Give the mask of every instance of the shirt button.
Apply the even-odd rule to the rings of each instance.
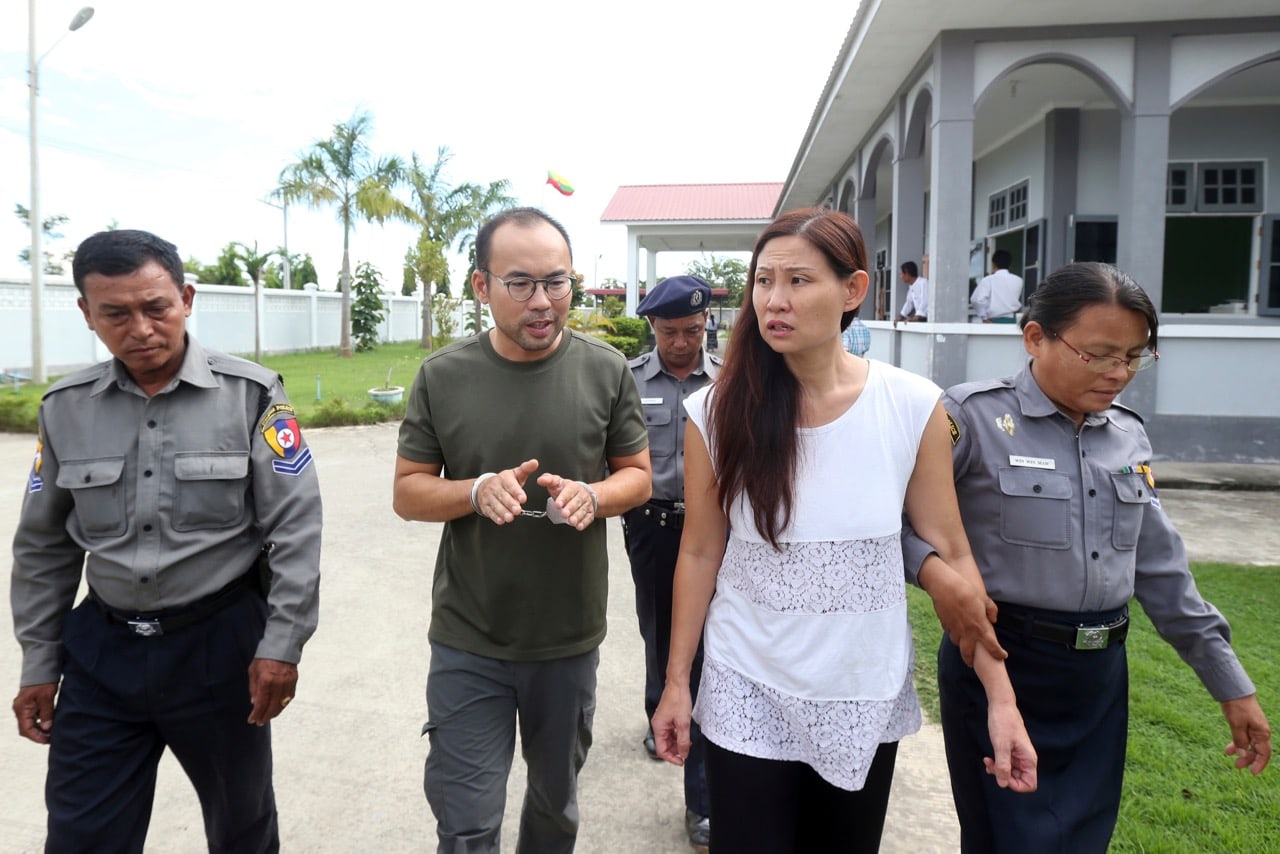
[[[144,532],[148,532],[152,531],[153,527],[151,524],[146,524],[142,527]]]
[[[144,472],[144,476],[148,478],[152,476],[152,471],[150,470],[145,470]]]
[[[1095,497],[1096,495],[1096,490],[1091,488],[1088,492],[1089,497]]]
[[[147,427],[150,428],[154,429],[157,425],[156,426],[156,421],[150,419],[147,423]]]
[[[151,578],[145,576],[140,579],[141,584],[145,584],[149,583],[150,579]]]
[[[1042,492],[1042,486],[1036,483],[1033,487],[1033,492],[1038,493]]]
[[[90,483],[91,481],[91,475],[87,474],[84,477],[83,481],[86,483]]]
[[[1091,558],[1095,560],[1099,559],[1099,554],[1096,550],[1091,553]]]

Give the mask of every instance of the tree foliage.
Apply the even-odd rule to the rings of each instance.
[[[382,299],[382,284],[380,275],[376,267],[367,262],[361,262],[356,268],[352,285],[355,295],[354,301],[351,309],[353,334],[357,351],[367,351],[375,349],[380,340],[379,328],[385,317],[385,309]]]
[[[208,284],[239,286],[247,286],[244,273],[239,263],[237,244],[233,242],[224,247],[216,263],[211,265],[204,265],[193,256],[188,258],[184,265],[185,272],[194,274],[198,281]]]
[[[289,203],[302,203],[312,208],[333,207],[343,227],[343,246],[341,279],[342,309],[340,340],[340,354],[347,357],[352,354],[351,337],[353,320],[351,302],[350,233],[358,219],[382,224],[389,218],[408,219],[408,210],[393,194],[403,178],[403,165],[397,157],[375,157],[368,143],[372,130],[372,118],[368,112],[358,112],[345,122],[334,123],[330,138],[315,141],[311,148],[301,153],[299,161],[285,168],[280,175],[278,187],[273,196]]]
[[[265,268],[275,253],[273,249],[263,253],[259,252],[257,241],[255,241],[252,247],[244,243],[233,243],[228,245],[233,249],[235,259],[242,265],[255,289],[261,282]]]
[[[406,256],[406,269],[412,268],[417,282],[421,285],[424,299],[422,344],[425,349],[433,349],[436,337],[432,331],[433,312],[429,308],[437,289],[446,295],[451,293],[447,256],[453,251],[469,248],[479,227],[496,212],[515,203],[515,199],[508,194],[510,183],[505,179],[492,182],[485,186],[470,181],[451,186],[443,173],[453,155],[446,146],[437,149],[435,162],[428,167],[414,152],[405,173],[405,183],[411,192],[407,207],[411,212],[408,218],[419,226],[419,237]]]
[[[301,289],[305,284],[318,282],[318,276],[311,253],[285,253],[284,248],[277,248],[274,252],[275,261],[267,265],[264,274],[265,288],[283,289],[285,284],[283,270],[286,257],[290,266],[290,284],[293,289]]]
[[[66,267],[74,256],[74,250],[56,254],[42,244],[41,253],[44,259],[42,268],[44,273],[50,275],[66,275]],[[62,239],[64,235],[58,229],[69,221],[69,216],[56,214],[43,218],[41,229],[43,240],[50,241]],[[15,206],[15,215],[27,229],[31,229],[30,210],[18,202]],[[22,249],[17,255],[20,262],[30,266],[30,246]]]
[[[740,259],[732,258],[719,258],[712,254],[705,258],[692,261],[686,266],[686,273],[703,278],[714,288],[724,288],[728,289],[727,305],[740,308],[745,291],[748,265]]]

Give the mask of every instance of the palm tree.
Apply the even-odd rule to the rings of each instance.
[[[357,217],[382,224],[389,218],[408,218],[406,208],[392,193],[401,180],[403,168],[399,159],[394,157],[375,158],[367,144],[372,128],[372,117],[366,112],[359,112],[345,122],[334,124],[330,138],[316,141],[309,150],[301,153],[299,162],[286,167],[281,173],[278,187],[271,195],[287,203],[302,203],[312,208],[334,206],[343,227],[343,252],[340,285],[342,294],[340,352],[345,358],[352,355],[351,330],[351,275],[349,249],[349,236]]]
[[[444,255],[451,250],[460,251],[470,246],[479,227],[498,210],[515,204],[516,199],[508,194],[510,182],[504,179],[483,186],[469,181],[450,187],[443,176],[444,169],[453,156],[446,146],[440,146],[434,164],[427,168],[415,152],[405,172],[405,182],[410,189],[409,219],[420,226],[420,234],[416,246],[410,250],[407,260],[423,283],[423,327],[422,346],[429,350],[432,346],[432,283],[437,282],[447,291],[448,285],[448,265]]]
[[[259,253],[256,239],[252,248],[241,242],[233,243],[229,246],[234,256],[244,266],[253,286],[255,361],[261,364],[262,358],[261,334],[262,326],[260,317],[261,309],[260,279],[267,264],[275,253],[269,250],[265,253]]]

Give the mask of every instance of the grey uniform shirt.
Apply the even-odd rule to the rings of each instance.
[[[990,597],[998,601],[1064,612],[1100,611],[1122,607],[1135,595],[1159,632],[1191,667],[1217,701],[1253,694],[1254,688],[1230,646],[1230,628],[1221,614],[1201,597],[1189,569],[1184,544],[1162,509],[1150,473],[1151,447],[1139,416],[1120,406],[1087,416],[1080,431],[1042,392],[1028,367],[1013,378],[961,384],[948,390],[941,399],[951,421],[955,482],[965,529]],[[932,549],[905,526],[904,555],[911,581]]]
[[[639,389],[649,440],[654,500],[683,501],[683,462],[685,427],[688,418],[682,403],[686,398],[716,378],[723,361],[703,350],[699,364],[685,380],[681,381],[663,367],[657,351],[653,350],[628,362]]]
[[[264,543],[273,543],[269,619],[256,656],[296,663],[317,622],[322,511],[316,472],[277,374],[255,364],[202,348],[190,335],[178,377],[149,399],[114,359],[61,379],[46,392],[39,415],[40,437],[15,538],[11,593],[15,633],[23,649],[22,686],[55,682],[60,678],[61,630],[84,572],[90,585],[105,602],[121,611],[150,612],[178,608],[217,591],[250,570]]]

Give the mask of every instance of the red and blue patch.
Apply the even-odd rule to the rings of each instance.
[[[265,414],[260,423],[260,432],[268,446],[278,458],[272,461],[272,468],[276,473],[295,476],[301,473],[311,461],[311,452],[304,444],[294,410],[289,404],[275,404]]]

